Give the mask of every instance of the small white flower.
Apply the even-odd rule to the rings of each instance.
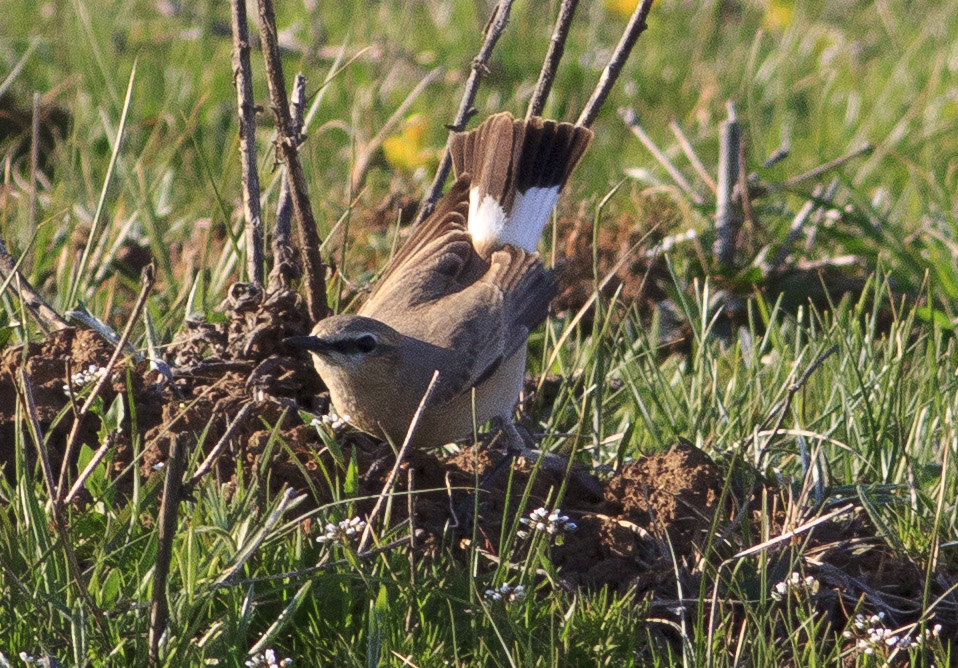
[[[316,541],[322,543],[331,543],[335,546],[340,546],[356,535],[364,530],[367,523],[358,517],[354,517],[335,523],[327,523],[325,526],[325,532],[316,538]]]
[[[486,598],[496,602],[503,601],[508,604],[514,602],[523,600],[526,596],[526,591],[524,585],[519,585],[513,586],[507,583],[505,583],[496,589],[486,589],[485,594]]]
[[[577,525],[570,521],[569,517],[562,514],[560,510],[556,509],[550,512],[543,507],[540,507],[532,511],[528,517],[521,518],[520,522],[535,531],[547,533],[550,537],[565,533],[577,531]],[[525,531],[519,532],[520,537],[525,537],[529,533]]]
[[[78,388],[91,383],[102,377],[105,373],[105,369],[94,364],[90,364],[87,368],[72,374],[71,381],[73,387]],[[69,395],[70,389],[70,385],[63,385],[64,392]]]
[[[281,660],[277,661],[276,654],[273,649],[267,649],[260,653],[255,654],[245,661],[245,665],[251,668],[256,668],[260,667],[267,668],[284,668],[293,664],[293,660],[287,657]]]
[[[785,580],[774,584],[770,594],[773,599],[777,601],[782,601],[791,594],[797,597],[815,595],[818,591],[819,587],[819,583],[814,577],[810,576],[803,578],[799,572],[792,572]]]

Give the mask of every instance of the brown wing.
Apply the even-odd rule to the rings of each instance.
[[[412,231],[411,235],[394,257],[358,313],[388,322],[423,304],[432,302],[463,287],[461,279],[464,269],[478,260],[466,227],[469,203],[469,176],[465,175],[459,179],[438,204],[433,213]]]
[[[449,366],[456,370],[456,375],[443,377],[440,369],[441,383],[435,398],[437,403],[452,399],[468,391],[493,375],[502,363],[510,358],[526,343],[529,332],[546,319],[549,303],[557,291],[552,273],[543,266],[538,256],[507,245],[491,255],[487,272],[483,276],[457,293],[449,294],[429,307],[428,317],[406,318],[414,323],[409,334],[432,342],[454,352],[456,363]]]

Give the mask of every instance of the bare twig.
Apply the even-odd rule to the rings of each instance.
[[[248,560],[256,553],[271,531],[288,510],[298,505],[305,499],[306,495],[296,496],[295,489],[287,488],[276,506],[267,517],[262,527],[257,531],[255,535],[244,547],[232,566],[222,575],[217,579],[217,583],[229,582],[241,571]]]
[[[575,124],[587,127],[591,127],[608,95],[614,85],[632,50],[639,37],[647,27],[646,19],[655,0],[641,0],[636,7],[608,63],[603,71],[599,81]]]
[[[766,448],[762,450],[759,459],[756,463],[756,467],[760,466],[761,458],[767,450],[767,446],[774,441],[789,410],[795,395],[801,390],[813,374],[825,361],[839,350],[839,345],[833,345],[817,357],[796,382],[789,386],[785,399],[775,406],[756,431],[758,433],[764,432],[773,419],[777,416],[777,421],[766,443]]]
[[[824,218],[826,212],[825,207],[820,207],[813,215],[812,224],[807,237],[805,248],[806,252],[810,251],[814,244],[819,226]],[[834,198],[840,182],[838,178],[833,178],[825,192],[823,200],[830,201]]]
[[[252,411],[256,404],[252,402],[247,402],[231,422],[222,436],[187,483],[188,487],[194,485],[211,470],[217,459],[237,430],[241,426]]]
[[[273,266],[269,278],[269,290],[273,291],[287,287],[289,281],[299,277],[295,263],[295,253],[291,244],[291,224],[293,213],[293,205],[286,173],[285,164],[282,169],[281,182],[276,221],[272,241]],[[306,101],[306,77],[298,72],[295,78],[291,100],[293,131],[295,136],[302,136]]]
[[[527,119],[533,116],[540,116],[552,87],[560,61],[563,56],[565,44],[579,0],[563,0],[553,33],[551,38],[550,45],[526,114]]]
[[[378,133],[360,149],[356,158],[351,177],[351,189],[354,193],[359,190],[366,175],[371,158],[379,148],[398,122],[429,84],[435,81],[443,72],[443,67],[436,67],[422,78],[387,120]]]
[[[68,570],[79,594],[87,605],[99,629],[104,629],[102,613],[89,592],[89,588],[82,578],[78,559],[63,516],[63,506],[57,499],[53,473],[37,413],[31,381],[25,369],[21,367],[18,374],[20,392],[26,411],[29,429],[37,449],[44,481],[49,497],[49,508],[55,530],[67,561]]]
[[[746,169],[747,163],[746,157],[747,141],[746,137],[741,137],[738,146],[739,150],[737,164],[738,162],[737,188],[733,191],[738,197],[738,202],[741,208],[745,222],[754,228],[756,222],[751,203],[753,195],[749,186],[749,181]]]
[[[88,414],[97,398],[111,380],[113,370],[124,352],[126,344],[131,337],[133,328],[140,316],[146,304],[147,298],[156,280],[155,266],[151,264],[145,267],[141,275],[141,286],[139,295],[128,320],[127,325],[120,337],[108,362],[99,378],[77,414],[70,432],[67,438],[63,454],[63,459],[56,493],[58,502],[66,495],[66,480],[73,452],[77,444],[82,423]]]
[[[711,190],[713,194],[717,192],[717,185],[703,164],[686,136],[677,121],[674,118],[670,123],[670,128],[686,156],[699,176]]]
[[[471,70],[455,119],[449,127],[450,133],[444,153],[433,182],[419,209],[414,224],[417,224],[426,218],[432,211],[441,194],[451,167],[451,157],[449,150],[453,132],[460,132],[464,130],[468,122],[477,112],[473,105],[479,87],[481,75],[488,70],[488,62],[493,50],[508,22],[513,0],[500,0],[495,9],[486,29],[484,42],[476,58],[472,61]]]
[[[720,140],[719,171],[715,225],[716,235],[713,250],[721,267],[730,268],[733,263],[738,233],[738,228],[741,221],[733,197],[734,187],[738,179],[741,135],[741,127],[737,120],[734,103],[728,102],[728,119],[722,123]]]
[[[697,205],[704,205],[704,199],[692,187],[682,174],[646,133],[639,123],[634,108],[620,108],[619,113],[625,123],[633,133],[653,155],[685,194]]]
[[[17,280],[18,294],[24,305],[45,332],[61,330],[69,327],[68,323],[45,301],[26,279],[19,270],[23,257],[15,262],[8,252],[1,238],[0,240],[0,277],[4,289],[14,278]]]
[[[788,179],[779,186],[773,188],[776,190],[792,188],[802,182],[814,179],[829,171],[838,167],[854,159],[870,154],[874,149],[870,143],[867,143],[860,148],[821,165],[797,176]]]
[[[159,645],[168,623],[169,607],[167,595],[167,582],[172,556],[172,543],[176,532],[177,510],[179,504],[183,470],[187,451],[186,440],[189,436],[184,432],[173,436],[166,468],[163,495],[159,512],[156,562],[153,579],[149,632],[149,661],[152,666],[160,664]]]
[[[83,487],[88,479],[115,444],[118,433],[115,429],[108,434],[101,445],[91,458],[87,465],[79,475],[64,499],[63,504],[70,505]]]
[[[306,288],[306,300],[310,318],[315,322],[326,316],[328,311],[325,284],[325,269],[320,253],[321,242],[310,202],[304,173],[298,157],[300,138],[293,130],[293,125],[279,50],[274,8],[272,0],[258,0],[260,19],[259,26],[272,108],[278,130],[277,148],[287,167],[287,179],[292,197],[294,216],[296,220]]]
[[[372,510],[367,518],[367,524],[359,544],[358,552],[364,551],[370,537],[373,524],[380,511],[385,499],[392,493],[400,468],[422,415],[426,408],[438,383],[439,371],[437,370],[433,375],[408,428],[404,441],[397,454],[395,463]]]
[[[245,0],[230,0],[233,48],[232,57],[233,81],[236,88],[240,129],[240,148],[245,226],[245,238],[247,249],[247,278],[258,287],[263,287],[263,227],[260,206],[260,188],[257,166],[255,135],[255,119],[256,111],[253,100],[252,75],[250,60],[250,44]]]
[[[777,272],[785,261],[792,249],[805,224],[819,205],[816,200],[822,197],[824,193],[824,188],[820,185],[814,189],[812,194],[813,198],[806,201],[800,210],[794,217],[786,236],[769,269],[770,272]]]
[[[284,164],[281,168],[283,179],[281,183],[276,225],[274,233],[274,244],[280,241],[288,245],[291,243],[292,201],[288,182],[285,177],[288,170]],[[307,78],[301,73],[297,73],[294,79],[293,91],[290,99],[293,127],[293,131],[296,136],[301,136],[303,131],[306,97],[306,90]]]

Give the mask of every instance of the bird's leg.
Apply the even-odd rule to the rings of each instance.
[[[504,464],[511,461],[518,456],[533,462],[538,461],[542,469],[561,476],[569,469],[569,460],[562,456],[531,447],[519,432],[512,420],[500,417],[491,419],[491,428],[499,433],[498,437],[504,440],[506,454],[484,478],[483,482],[490,480],[502,470]],[[597,499],[601,499],[603,495],[602,487],[598,482],[589,472],[573,466],[570,473],[573,480],[589,494]]]

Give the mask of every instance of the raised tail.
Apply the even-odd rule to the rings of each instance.
[[[454,134],[450,150],[456,177],[469,172],[471,181],[468,229],[476,246],[496,247],[509,244],[534,253],[541,235],[568,177],[584,153],[593,135],[589,128],[533,117],[526,121],[518,120],[506,112],[493,115],[472,132]]]

